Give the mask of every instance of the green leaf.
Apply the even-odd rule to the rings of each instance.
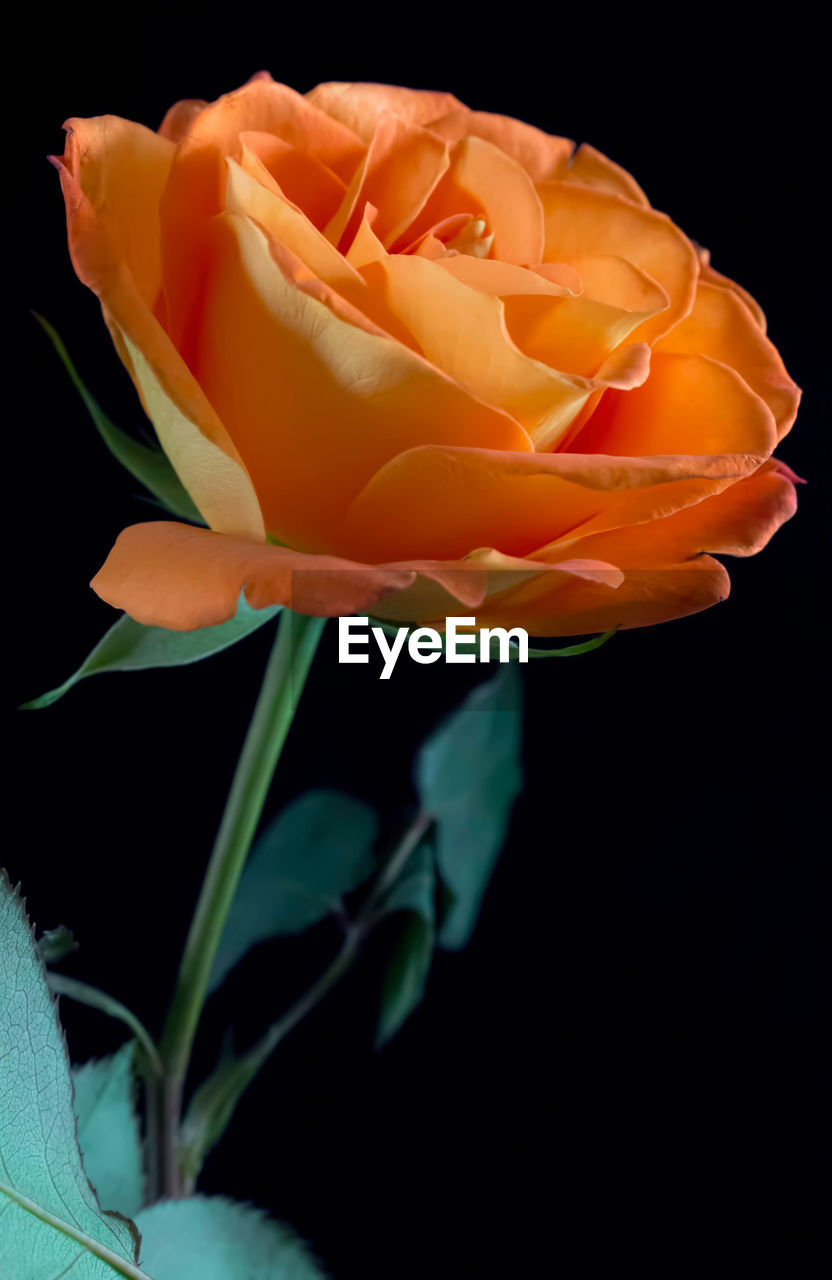
[[[618,632],[616,627],[604,633],[594,636],[587,640],[579,643],[551,649],[529,648],[528,653],[529,658],[562,658],[576,656],[596,650],[608,642]],[[513,659],[515,655],[516,646],[512,640],[510,644]],[[492,640],[491,646],[492,652],[496,652],[495,646],[496,641]]]
[[[142,1264],[156,1280],[322,1280],[324,1274],[307,1249],[288,1228],[267,1218],[262,1212],[220,1197],[198,1197],[161,1203],[143,1211],[138,1220],[142,1236]]]
[[[435,818],[437,825],[437,860],[440,874],[454,898],[440,930],[440,944],[450,949],[464,947],[474,928],[481,901],[507,831],[513,802],[522,789],[521,751],[522,747],[522,680],[516,664],[505,664],[496,677],[478,686],[426,742],[417,757],[416,781],[423,809]]]
[[[342,897],[363,882],[374,871],[373,847],[379,830],[376,815],[367,805],[349,796],[323,788],[306,793],[283,810],[266,829],[252,851],[228,917],[212,970],[210,989],[215,990],[250,947],[273,936],[299,932],[341,908]]]
[[[71,930],[62,925],[52,930],[45,930],[38,940],[38,949],[42,960],[45,965],[55,964],[78,949],[78,944]]]
[[[73,1280],[111,1280],[116,1276],[147,1280],[136,1264],[138,1239],[132,1222],[102,1211],[85,1173],[77,1142],[70,1073],[64,1042],[32,932],[19,897],[0,874],[0,1224],[0,1277],[7,1280],[57,1280],[71,1272]]]
[[[79,376],[60,337],[52,325],[37,313],[32,313],[51,341],[70,378],[81,397],[102,439],[119,463],[147,488],[161,506],[182,519],[204,525],[205,521],[177,475],[170,461],[161,449],[145,445],[117,427],[102,410]]]
[[[549,658],[562,658],[576,656],[598,649],[609,641],[619,628],[613,628],[605,633],[594,636],[585,641],[557,648],[547,649],[528,647],[528,659]],[[370,624],[381,627],[387,635],[395,637],[400,629],[397,625],[373,618]],[[492,658],[500,658],[500,644],[499,637],[491,637],[489,649]],[[509,639],[509,659],[516,662],[519,658],[519,648],[514,639]],[[442,644],[441,652],[445,651],[445,634],[440,632]],[[479,661],[479,649],[471,650]]]
[[[78,1122],[77,1134],[85,1168],[102,1206],[134,1218],[144,1204],[144,1192],[141,1141],[134,1103],[133,1065],[136,1044],[128,1042],[112,1056],[87,1063],[74,1069],[75,1110]]]
[[[406,912],[386,971],[375,1045],[379,1047],[392,1038],[422,999],[432,959],[435,939],[435,901],[436,877],[433,854],[428,842],[423,842],[416,850],[383,905],[385,913]]]
[[[92,675],[188,665],[227,649],[278,615],[280,605],[255,610],[241,597],[235,617],[224,623],[191,631],[174,631],[141,624],[125,614],[108,631],[73,675],[56,688],[24,704],[23,710],[42,709],[59,700],[78,682]]]

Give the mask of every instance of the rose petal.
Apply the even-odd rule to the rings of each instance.
[[[375,616],[404,623],[430,623],[443,631],[447,617],[458,615],[461,604],[466,610],[480,609],[493,595],[545,574],[551,589],[560,582],[575,578],[603,582],[614,589],[623,579],[623,574],[614,566],[600,561],[565,557],[556,564],[548,564],[524,558],[506,556],[489,547],[473,553],[462,562],[429,562],[409,561],[400,566],[413,569],[417,575],[411,586],[388,596],[374,608]]]
[[[692,308],[698,271],[698,259],[693,247],[680,230],[664,215],[608,193],[562,182],[548,182],[537,186],[545,217],[545,253],[542,260],[572,263],[574,259],[600,254],[623,257],[655,280],[667,293],[670,302],[667,310],[644,323],[636,334],[640,339],[652,342],[671,328]]]
[[[239,136],[243,154],[241,164],[245,167],[245,156],[255,156],[275,180],[286,199],[302,209],[307,218],[318,228],[323,228],[337,210],[346,192],[346,184],[310,153],[298,150],[282,138],[264,132],[246,131]]]
[[[710,251],[694,242],[700,260],[700,278],[708,283],[720,285],[731,290],[745,303],[760,328],[765,333],[767,329],[766,317],[760,305],[752,295],[740,285],[714,269],[710,262]]]
[[[468,137],[477,137],[491,143],[518,162],[535,183],[561,176],[575,145],[570,139],[548,134],[529,124],[502,115],[463,109],[455,110],[440,118],[425,122],[431,130],[449,142],[456,142]]]
[[[557,637],[588,634],[653,625],[694,614],[724,600],[729,594],[730,580],[723,566],[707,555],[684,563],[665,562],[653,567],[630,568],[619,566],[623,579],[615,589],[606,583],[583,581],[571,578],[554,583],[542,576],[523,586],[488,601],[476,614],[477,626],[522,626],[533,636]]]
[[[543,576],[529,581],[517,589],[489,599],[477,613],[478,625],[520,625],[537,634],[556,635],[582,634],[613,628],[646,626],[695,613],[726,598],[730,588],[727,571],[707,553],[747,556],[758,552],[796,509],[794,486],[782,464],[769,459],[752,474],[716,494],[654,523],[572,540],[568,554],[605,557],[621,568],[625,578],[614,594],[602,586],[576,582],[556,583]],[[548,552],[552,556],[563,555],[563,545]]]
[[[287,141],[294,149],[309,153],[347,183],[363,157],[364,145],[357,136],[291,89],[268,78],[258,77],[207,106],[192,122],[177,152],[160,208],[164,281],[168,306],[167,327],[177,347],[190,360],[195,316],[200,304],[208,220],[222,210],[227,177],[226,158],[241,159],[241,134],[248,131],[271,133]]]
[[[211,401],[220,411],[258,487],[268,530],[280,541],[315,551],[327,545],[327,533],[372,474],[394,454],[430,438],[463,445],[487,440],[493,448],[529,449],[528,436],[506,416],[478,402],[416,354],[397,343],[339,319],[328,306],[287,279],[271,255],[267,237],[251,220],[229,213],[215,219],[194,369]]]
[[[629,392],[607,391],[599,406],[569,447],[576,452],[634,456],[674,453],[696,454],[747,453],[765,456],[771,453],[777,440],[771,411],[731,368],[705,356],[654,352],[650,375],[644,384]]]
[[[145,625],[186,631],[219,624],[234,616],[242,590],[253,609],[282,604],[298,612],[318,616],[331,616],[370,611],[386,593],[409,586],[414,572],[360,565],[328,556],[310,556],[279,547],[170,522],[156,522],[130,526],[120,534],[107,559],[91,584],[101,598]]]
[[[504,298],[519,295],[560,297],[581,295],[583,282],[577,272],[566,266],[557,267],[527,268],[493,259],[482,259],[462,254],[443,258],[442,267],[457,279],[472,287],[490,295]]]
[[[353,502],[334,543],[342,554],[375,562],[407,560],[422,554],[437,559],[456,559],[483,545],[491,546],[506,554],[525,556],[578,531],[591,532],[652,520],[708,497],[756,468],[762,459],[744,455],[709,457],[619,458],[572,454],[514,454],[483,449],[424,446],[406,451],[383,465]]]
[[[778,439],[782,439],[794,423],[800,399],[800,390],[791,379],[776,348],[764,334],[745,304],[734,291],[700,280],[692,312],[656,345],[656,350],[679,353],[697,353],[718,360],[736,370],[751,389],[766,402],[774,415]]]
[[[391,112],[407,123],[420,126],[462,106],[453,95],[441,92],[417,90],[373,83],[328,82],[319,84],[306,95],[309,102],[343,124],[368,143],[373,136],[379,117],[386,112]]]
[[[667,310],[670,301],[667,293],[650,275],[622,257],[610,254],[579,255],[571,259],[571,266],[581,280],[583,295],[588,298],[630,311],[658,314]],[[545,268],[535,267],[536,272]]]
[[[543,257],[543,213],[534,185],[526,172],[517,162],[490,143],[472,136],[456,144],[452,150],[450,168],[418,217],[408,229],[406,241],[392,246],[394,250],[404,247],[448,216],[462,212],[485,217],[488,231],[494,235],[491,255],[502,261],[521,264],[541,261]]]
[[[168,109],[159,128],[158,133],[163,137],[178,144],[185,135],[195,119],[208,104],[205,100],[197,99],[186,99],[176,103]]]
[[[146,223],[155,228],[154,203],[162,175],[156,172],[156,191],[137,158],[147,147],[158,158],[162,153],[156,143],[148,144],[149,131],[109,119],[95,122],[75,122],[66,156],[59,169],[66,203],[70,252],[78,276],[98,295],[120,356],[134,380],[162,444],[183,483],[208,523],[214,528],[263,538],[264,530],[257,497],[237,451],[205,395],[150,308],[149,299],[153,294],[154,258]],[[129,265],[131,260],[144,270],[145,295],[139,289]],[[156,139],[166,155],[173,151],[169,143]],[[136,191],[135,177],[148,181]]]
[[[88,119],[72,118],[66,122],[67,137],[63,162],[64,170],[74,178],[95,211],[96,238],[107,237],[111,248],[130,272],[141,297],[152,308],[156,303],[162,284],[161,251],[157,212],[161,195],[168,180],[175,151],[173,142],[140,125],[112,115]],[[79,275],[93,267],[94,245],[87,246],[81,237],[70,235],[70,248]]]
[[[622,197],[645,208],[650,208],[648,199],[633,177],[622,167],[589,144],[583,143],[577,149],[563,172],[557,175],[564,181],[590,187]]]
[[[506,328],[503,301],[464,284],[435,262],[413,255],[389,255],[365,266],[361,272],[376,292],[382,293],[390,309],[410,331],[427,359],[482,400],[508,413],[528,431],[537,448],[551,447],[567,428],[594,388],[588,380],[559,372],[526,355],[513,342]]]
[[[446,144],[427,131],[410,124],[389,113],[382,113],[361,165],[357,170],[339,208],[326,227],[325,234],[332,243],[346,250],[355,234],[368,202],[378,210],[374,230],[385,245],[392,244],[418,215],[450,164]]]

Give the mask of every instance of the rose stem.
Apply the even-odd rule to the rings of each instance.
[[[285,609],[238,763],[184,948],[174,993],[160,1045],[163,1069],[159,1121],[161,1195],[172,1199],[182,1194],[182,1179],[179,1161],[179,1131],[182,1095],[196,1033],[207,995],[210,974],[225,923],[289,728],[326,620],[303,616]]]

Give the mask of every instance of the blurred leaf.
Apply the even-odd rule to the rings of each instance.
[[[422,999],[432,958],[435,938],[435,903],[436,877],[433,854],[429,842],[423,842],[412,855],[401,877],[394,886],[383,905],[385,913],[406,912],[385,975],[376,1040],[377,1048],[390,1040]]]
[[[505,837],[514,800],[522,789],[522,678],[515,664],[504,664],[495,677],[477,687],[425,743],[417,758],[416,781],[423,809],[437,820],[437,858],[439,871],[454,899],[440,929],[440,945],[458,949],[467,943],[475,925],[480,904]]]
[[[129,1041],[112,1056],[92,1061],[73,1069],[76,1114],[78,1122],[77,1134],[86,1173],[96,1190],[101,1206],[134,1218],[144,1204],[144,1187],[141,1142],[134,1102],[135,1089],[133,1071],[135,1044]]]
[[[102,439],[118,462],[146,487],[161,506],[181,519],[204,525],[205,521],[179,478],[167,456],[161,449],[143,444],[117,427],[102,410],[77,373],[62,340],[52,325],[37,313],[32,313],[50,339],[72,382],[82,399]]]
[[[4,1101],[0,1134],[0,1275],[5,1280],[57,1280],[71,1271],[74,1280],[110,1280],[116,1276],[147,1280],[136,1264],[138,1240],[132,1222],[101,1211],[85,1172],[77,1142],[70,1073],[63,1037],[32,933],[19,897],[3,873],[0,877],[0,1100]]]
[[[24,704],[23,710],[41,709],[51,705],[67,693],[78,682],[92,675],[188,665],[227,649],[277,616],[281,606],[255,610],[241,597],[235,617],[224,623],[191,631],[175,631],[144,625],[124,614],[101,639],[75,673],[58,687]]]
[[[78,949],[78,944],[71,930],[62,925],[52,930],[45,930],[38,940],[38,948],[42,961],[46,965],[56,964],[64,958]]]
[[[322,1280],[324,1274],[303,1243],[285,1226],[267,1218],[262,1212],[220,1197],[197,1197],[158,1204],[140,1213],[137,1223],[142,1234],[142,1264],[156,1280]]]
[[[257,842],[248,861],[226,923],[212,971],[210,989],[215,990],[250,947],[273,936],[299,932],[339,909],[342,897],[363,882],[374,870],[373,848],[378,832],[378,820],[369,806],[347,795],[323,789],[310,791],[293,802],[271,822]]]

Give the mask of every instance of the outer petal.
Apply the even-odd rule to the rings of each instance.
[[[181,479],[207,521],[216,529],[264,537],[263,523],[257,498],[239,455],[201,389],[151,310],[148,297],[154,293],[152,247],[148,247],[148,226],[155,225],[155,198],[162,175],[156,174],[157,186],[121,185],[115,178],[131,168],[130,152],[123,156],[118,149],[137,138],[141,149],[154,135],[136,126],[107,122],[76,122],[65,159],[59,170],[66,203],[70,252],[77,274],[99,297],[118,350],[139,391],[161,441]],[[136,234],[132,262],[144,265],[145,294],[139,290],[131,268],[130,230]],[[172,146],[159,138],[153,145],[172,153]]]
[[[648,199],[633,177],[624,169],[589,144],[583,143],[578,148],[564,172],[555,176],[561,177],[565,181],[591,187],[625,198],[645,208],[650,208]]]
[[[152,308],[156,303],[162,284],[161,252],[158,219],[159,202],[170,173],[175,147],[171,141],[138,124],[111,115],[89,119],[70,118],[65,125],[67,135],[63,166],[76,180],[95,211],[99,238],[106,235],[114,252],[129,270],[140,296]],[[86,246],[80,238],[70,235],[70,247],[83,269]],[[83,279],[82,271],[76,263],[76,269]]]
[[[577,452],[637,456],[673,453],[695,454],[748,453],[763,457],[771,453],[777,441],[771,411],[731,368],[705,356],[654,352],[649,379],[635,390],[627,392],[609,391],[570,447]]]
[[[265,234],[249,219],[227,214],[213,221],[210,263],[196,351],[196,373],[227,425],[257,484],[268,529],[279,541],[314,550],[329,546],[328,534],[349,502],[379,466],[397,452],[430,439],[465,445],[487,439],[495,448],[530,448],[527,435],[506,416],[480,403],[414,353],[388,338],[343,321],[326,304],[324,291],[314,298],[287,277],[273,259]]]
[[[439,559],[458,558],[485,544],[509,555],[526,556],[558,539],[656,519],[716,493],[756,468],[762,460],[751,456],[624,458],[568,454],[512,454],[480,449],[427,446],[403,453],[382,467],[353,502],[336,537],[341,553],[371,561],[404,560],[420,554]]]
[[[740,297],[730,289],[700,280],[692,312],[657,344],[656,351],[698,354],[711,357],[735,369],[751,389],[767,403],[774,416],[779,441],[789,431],[795,419],[800,399],[800,390],[791,379],[777,350],[765,335]]]
[[[689,556],[706,552],[746,557],[755,554],[765,546],[781,526],[795,514],[797,506],[794,474],[775,458],[763,463],[757,471],[718,494],[693,507],[677,513],[657,525],[657,534],[663,547],[672,548],[675,554]],[[589,540],[581,548],[581,554],[589,554]],[[570,554],[577,553],[570,546]]]
[[[197,99],[186,99],[178,102],[169,108],[157,132],[163,137],[177,144],[181,141],[195,119],[208,104],[205,100]]]
[[[729,577],[723,566],[709,556],[683,562],[666,559],[648,566],[643,555],[628,546],[629,535],[636,537],[635,531],[626,530],[627,537],[617,541],[614,548],[624,580],[615,589],[604,583],[568,579],[547,590],[547,580],[542,576],[528,585],[489,601],[476,614],[478,626],[522,626],[534,635],[555,637],[596,633],[619,627],[626,629],[674,620],[706,609],[726,598],[730,589]],[[626,562],[634,555],[639,567],[630,568]]]
[[[696,251],[685,236],[666,216],[606,192],[562,182],[540,183],[538,190],[544,208],[546,247],[544,261],[568,262],[591,255],[614,255],[622,257],[647,274],[665,290],[669,298],[669,308],[660,315],[646,321],[636,334],[639,338],[652,342],[666,332],[691,310],[699,267]]]
[[[506,116],[461,108],[429,123],[430,129],[448,141],[456,142],[467,137],[477,137],[491,143],[518,162],[535,182],[561,177],[567,165],[575,143],[569,139],[548,134],[533,126]]]
[[[368,611],[388,592],[408,586],[416,575],[410,570],[384,569],[356,564],[326,556],[309,556],[283,548],[169,522],[153,522],[124,529],[91,585],[100,597],[144,624],[176,630],[189,630],[221,623],[235,614],[241,590],[254,609],[282,603],[299,612],[323,617]]]
[[[487,599],[477,613],[479,625],[520,625],[540,635],[580,634],[613,628],[646,626],[695,613],[726,598],[730,585],[727,573],[708,553],[748,556],[760,550],[797,508],[791,474],[775,460],[765,462],[757,471],[718,494],[649,524],[573,539],[537,554],[544,559],[561,555],[599,557],[612,561],[623,571],[624,579],[613,593],[602,581],[554,581],[542,576],[528,579],[521,586]]]
[[[749,309],[756,322],[765,334],[767,327],[766,318],[761,306],[751,294],[736,282],[714,269],[710,262],[710,251],[697,243],[696,247],[700,262],[700,278],[708,283],[717,284],[727,288],[736,293]]]
[[[318,85],[307,94],[307,100],[369,143],[374,133],[379,117],[386,112],[392,112],[408,123],[421,126],[455,109],[464,109],[455,97],[448,93],[411,89],[373,83],[328,82]]]
[[[581,538],[570,539],[535,554],[532,558],[551,559],[567,556],[604,558],[622,568],[623,580],[614,592],[602,581],[558,581],[542,576],[528,579],[516,588],[488,598],[477,612],[478,625],[520,625],[539,635],[580,635],[613,627],[640,627],[687,616],[725,599],[730,589],[727,572],[705,552],[753,557],[796,509],[795,488],[789,469],[773,459],[722,492],[655,522]]]

